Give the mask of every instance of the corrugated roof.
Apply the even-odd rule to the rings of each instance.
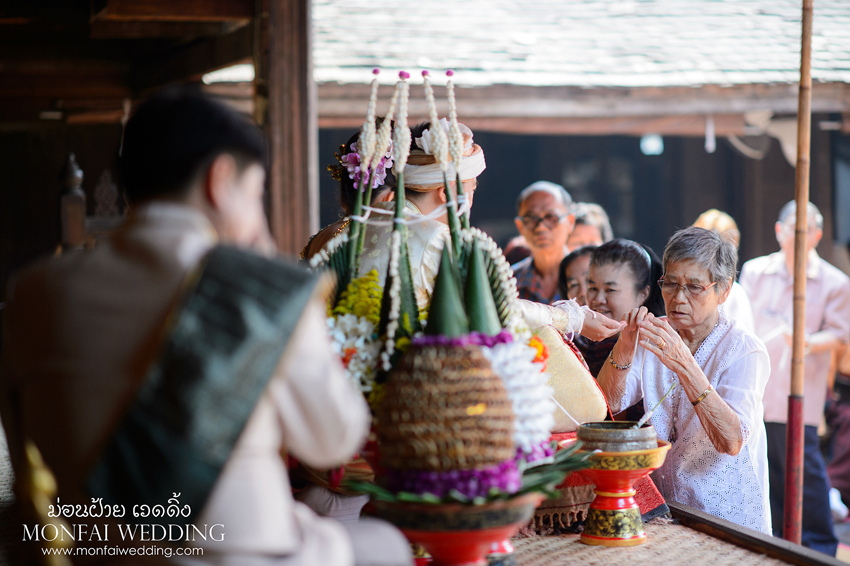
[[[458,83],[471,86],[502,84],[538,86],[619,87],[653,87],[771,83],[792,83],[799,80],[801,2],[797,0],[613,0],[591,1],[565,0],[423,0],[419,1],[313,0],[315,78],[320,82],[365,83],[371,80],[370,70],[377,65],[386,71],[455,68]],[[850,0],[816,0],[814,13],[812,77],[814,81],[850,83]],[[382,72],[383,82],[395,82],[395,72]]]

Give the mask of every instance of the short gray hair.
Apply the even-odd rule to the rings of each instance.
[[[595,227],[599,230],[603,243],[613,240],[613,232],[608,215],[602,207],[595,203],[588,203],[580,202],[574,204],[575,222],[576,226],[583,225],[587,225]]]
[[[669,264],[691,260],[704,267],[709,271],[711,282],[717,282],[718,290],[726,290],[730,282],[735,282],[738,258],[737,248],[729,235],[721,235],[717,230],[708,230],[694,226],[678,231],[670,238],[664,251],[662,263],[666,274]]]
[[[783,206],[779,214],[778,222],[784,224],[789,223],[796,224],[796,201],[792,200]],[[822,215],[818,208],[813,203],[809,202],[807,204],[807,216],[808,220],[814,220],[818,229],[823,229],[823,224],[824,220]]]
[[[521,191],[516,200],[516,208],[518,214],[524,200],[532,194],[539,192],[546,192],[554,196],[559,199],[566,209],[568,213],[572,213],[572,207],[573,201],[571,196],[561,185],[547,181],[538,181],[533,183]]]

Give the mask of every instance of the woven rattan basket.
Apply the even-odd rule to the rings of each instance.
[[[384,467],[400,470],[442,471],[474,469],[498,464],[513,457],[515,452],[511,435],[513,419],[510,402],[503,384],[477,346],[413,345],[405,354],[389,378],[383,399],[377,409],[377,432],[381,448],[381,463]]]

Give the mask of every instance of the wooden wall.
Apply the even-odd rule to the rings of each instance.
[[[638,137],[620,136],[548,136],[476,132],[475,139],[484,149],[488,168],[480,177],[472,221],[503,244],[516,234],[513,222],[516,195],[528,184],[541,179],[563,184],[576,200],[598,202],[609,212],[616,235],[647,243],[659,253],[675,230],[689,226],[705,209],[716,208],[726,211],[736,219],[742,232],[741,262],[778,250],[773,227],[781,207],[794,197],[794,169],[785,159],[776,139],[746,140],[752,144],[760,143],[767,150],[762,161],[743,157],[725,138],[718,138],[715,153],[706,153],[702,137],[664,137],[664,152],[656,157],[641,154]],[[823,131],[816,127],[813,131],[811,197],[824,213],[825,225],[823,243],[817,250],[828,261],[832,255],[832,159],[831,136],[840,134]],[[321,195],[322,224],[328,224],[337,218],[336,184],[323,167],[333,161],[333,151],[353,133],[355,129],[323,129],[320,133]],[[816,114],[813,124],[829,116]]]
[[[59,195],[62,187],[60,177],[68,152],[74,152],[84,175],[83,187],[88,197],[89,213],[93,213],[94,188],[105,170],[115,179],[114,169],[121,129],[120,125],[101,125],[69,126],[62,123],[45,121],[24,127],[0,129],[0,236],[0,303],[4,300],[8,278],[13,271],[39,257],[53,254],[59,242]]]

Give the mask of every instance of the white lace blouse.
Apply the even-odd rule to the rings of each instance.
[[[651,476],[664,497],[767,534],[771,533],[766,437],[763,421],[764,410],[762,399],[770,371],[769,359],[763,343],[753,334],[742,329],[736,321],[727,317],[721,305],[717,325],[697,350],[695,359],[716,391],[740,418],[743,446],[737,456],[719,453],[709,439],[693,406],[679,385],[657,409],[651,419],[659,438],[671,441],[672,446],[663,465]],[[653,354],[638,345],[626,383],[626,391],[618,410],[623,410],[642,399],[646,412],[655,406],[678,377]]]

